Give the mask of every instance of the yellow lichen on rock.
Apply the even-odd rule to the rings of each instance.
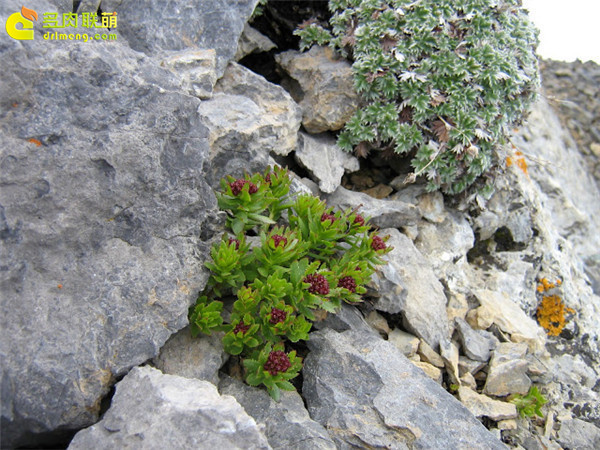
[[[574,310],[565,306],[560,296],[556,294],[544,295],[540,304],[537,309],[537,318],[538,322],[546,331],[549,336],[558,336],[562,331],[566,324],[566,313],[574,313]],[[542,294],[562,285],[562,281],[558,278],[555,283],[549,282],[546,278],[542,278],[536,289],[538,293]]]

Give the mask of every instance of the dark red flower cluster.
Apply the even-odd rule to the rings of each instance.
[[[338,283],[338,287],[346,288],[347,289],[351,292],[355,293],[356,291],[356,282],[352,276],[347,276],[342,278],[341,278]]]
[[[320,274],[310,274],[305,277],[304,282],[310,283],[309,292],[313,294],[328,295],[330,287],[328,282],[324,276]]]
[[[247,180],[243,179],[238,179],[234,182],[228,184],[231,188],[233,195],[237,196],[241,192],[243,187],[247,184],[249,184],[249,188],[248,193],[252,194],[256,193],[258,189],[256,185],[253,183]]]
[[[361,215],[357,214],[354,220],[354,223],[360,225],[358,226],[362,226],[365,224],[365,220]]]
[[[373,249],[377,251],[386,249],[387,247],[385,243],[381,237],[377,235],[373,237],[373,240],[371,245]]]
[[[287,371],[291,367],[291,363],[288,357],[284,351],[278,350],[270,352],[267,362],[264,365],[264,369],[266,370],[273,376],[277,375],[277,373]]]
[[[282,243],[284,247],[287,245],[287,238],[283,236],[279,235],[274,235],[273,234],[272,239],[274,242],[275,248],[276,248]]]
[[[249,330],[250,326],[251,325],[247,325],[242,321],[240,321],[235,327],[233,331],[235,335],[236,334],[239,332],[241,332],[244,334]]]
[[[271,173],[269,173],[265,176],[264,180],[266,183],[270,185],[271,183]]]
[[[281,322],[284,322],[287,316],[286,312],[277,308],[272,308],[271,314],[271,318],[269,320],[270,323],[274,325]]]
[[[228,243],[230,245],[232,244],[230,243],[235,243],[235,246],[236,250],[239,250],[240,245],[240,241],[237,239],[233,238],[229,238]]]
[[[329,220],[333,223],[336,219],[337,220],[334,214],[329,214],[331,213],[324,212],[321,217],[321,222],[325,222],[323,221]]]

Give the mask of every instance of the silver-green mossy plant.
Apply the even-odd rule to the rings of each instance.
[[[232,234],[225,234],[220,242],[211,247],[211,260],[205,264],[211,272],[206,288],[190,311],[190,324],[193,335],[215,331],[225,332],[222,342],[227,353],[242,356],[246,382],[254,386],[263,384],[274,399],[279,399],[281,389],[293,391],[294,387],[289,381],[298,375],[303,363],[294,350],[286,352],[286,344],[308,339],[315,310],[338,312],[342,302],[356,304],[360,302],[376,265],[383,264],[382,256],[392,250],[370,225],[356,210],[334,211],[318,198],[311,195],[299,195],[293,199],[288,198],[290,180],[287,170],[273,167],[264,173],[237,179],[230,177],[221,181],[222,192],[217,193],[219,207],[228,212],[227,227]],[[248,233],[258,235],[259,241],[251,248]],[[225,314],[224,305],[230,299],[231,314]]]
[[[365,157],[371,150],[382,150],[392,154],[410,155],[413,171],[406,179],[413,182],[418,176],[426,176],[430,192],[439,189],[448,194],[460,193],[501,163],[497,150],[505,141],[512,128],[518,125],[536,97],[539,85],[538,63],[535,51],[538,42],[537,31],[530,21],[519,0],[329,0],[329,7],[333,15],[327,25],[308,20],[294,32],[301,37],[301,48],[305,49],[314,44],[329,45],[353,61],[355,88],[364,97],[365,103],[346,124],[338,137],[338,144],[344,149]]]

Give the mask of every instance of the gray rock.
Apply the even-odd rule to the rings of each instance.
[[[319,330],[319,329],[328,328],[341,332],[353,329],[364,329],[376,334],[376,332],[372,327],[364,328],[365,320],[359,310],[355,307],[343,303],[340,311],[335,314],[328,314],[324,320],[314,323],[313,328]]]
[[[365,321],[383,337],[387,337],[390,333],[390,328],[388,323],[386,319],[375,310],[373,310],[365,317]]]
[[[444,368],[444,362],[441,356],[431,348],[432,347],[423,340],[420,340],[418,349],[418,353],[422,361],[428,362],[434,366],[440,368]]]
[[[393,228],[412,225],[417,223],[419,216],[419,210],[413,205],[395,200],[376,199],[366,194],[348,190],[340,186],[334,192],[326,197],[328,204],[336,206],[342,210],[359,208],[360,213],[366,217],[370,217],[370,223],[380,228]]]
[[[192,49],[185,50],[171,53],[164,57],[162,64],[163,65],[178,75],[181,81],[181,86],[184,91],[201,99],[209,99],[212,95],[213,89],[217,80],[216,65],[216,54],[213,48],[204,50]]]
[[[107,393],[115,377],[156,355],[170,335],[187,325],[188,308],[208,279],[202,263],[209,251],[206,241],[215,234],[216,200],[204,177],[209,149],[208,132],[196,113],[200,100],[179,92],[179,80],[148,58],[115,42],[84,44],[64,41],[54,46],[40,39],[23,43],[10,39],[1,49],[4,65],[0,104],[9,105],[0,119],[2,189],[0,193],[1,297],[0,340],[11,344],[1,348],[2,382],[2,443],[7,446],[36,445],[35,433],[88,426],[97,419],[101,398]],[[39,12],[52,10],[49,4],[35,0],[27,5]],[[2,17],[10,5],[1,5]]]
[[[419,234],[414,244],[419,250],[428,260],[437,271],[442,275],[444,266],[451,264],[467,255],[468,251],[473,247],[475,239],[472,229],[466,219],[465,214],[454,212],[445,212],[445,219],[439,223],[420,222],[419,227]]]
[[[429,363],[421,361],[412,361],[415,366],[421,369],[424,373],[438,384],[442,385],[443,379],[443,371]]]
[[[229,61],[233,59],[237,50],[239,38],[247,21],[259,0],[240,0],[233,3],[224,3],[217,0],[195,0],[187,2],[176,1],[165,3],[158,0],[142,1],[138,0],[112,1],[113,10],[117,12],[120,19],[117,27],[121,36],[132,49],[152,56],[166,50],[181,50],[192,48],[216,50],[216,66],[217,78],[221,77]]]
[[[456,327],[461,344],[461,347],[465,355],[472,360],[487,362],[490,357],[490,352],[494,345],[493,335],[491,333],[481,330],[474,330],[469,326],[467,322],[457,317],[455,320]]]
[[[233,60],[238,61],[246,56],[254,53],[267,52],[277,47],[270,39],[262,34],[247,23],[244,26],[243,31],[238,42],[238,47]]]
[[[493,352],[489,365],[488,375],[484,389],[484,393],[500,397],[518,393],[523,395],[527,394],[531,385],[531,381],[526,373],[528,363],[525,357],[528,349],[525,343],[517,344],[509,342],[499,344]]]
[[[459,359],[459,355],[458,346],[452,341],[447,340],[440,343],[440,354],[450,381],[451,383],[456,385],[460,385]]]
[[[214,385],[206,381],[190,379],[172,375],[166,375],[155,369],[148,367],[136,367],[121,381],[116,385],[116,392],[112,400],[111,406],[100,422],[77,433],[68,448],[74,450],[129,448],[159,449],[172,448],[216,448],[239,449],[267,449],[271,448],[253,418],[249,416],[233,397],[226,395],[221,396]]]
[[[396,178],[390,182],[390,186],[398,190],[398,192],[392,195],[392,199],[401,201],[412,204],[417,205],[423,218],[433,223],[442,223],[446,218],[446,209],[444,205],[443,195],[439,191],[430,193],[426,191],[425,186],[421,185],[404,185],[404,179],[407,178],[403,175]]]
[[[187,378],[195,378],[208,381],[214,384],[218,384],[219,380],[218,372],[229,356],[224,352],[221,340],[223,333],[214,333],[210,336],[201,334],[194,339],[191,335],[190,329],[187,327],[172,336],[161,349],[159,354],[153,361],[156,368],[166,374],[176,375]]]
[[[364,324],[361,328],[341,333],[326,329],[312,333],[308,342],[311,352],[305,360],[303,392],[311,417],[328,429],[338,448],[466,448],[505,448],[460,403],[409,361],[391,344],[381,338]]]
[[[511,403],[495,400],[478,393],[468,387],[460,386],[458,392],[459,398],[463,404],[468,408],[471,413],[477,417],[487,417],[493,420],[499,421],[497,420],[513,419],[517,417],[517,410],[515,405]]]
[[[341,59],[336,59],[332,49],[314,46],[304,54],[294,50],[290,50],[279,54],[275,57],[277,62],[291,78],[292,82],[281,81],[288,89],[294,98],[301,106],[303,113],[303,124],[308,133],[315,134],[330,130],[340,130],[352,116],[358,107],[359,97],[354,88],[353,74],[350,63]]]
[[[260,128],[259,135],[268,151],[272,151],[278,155],[286,155],[297,148],[298,134],[301,121],[301,109],[284,89],[279,86],[269,82],[263,77],[236,63],[230,63],[226,71],[217,84],[215,90],[224,94],[245,96],[263,110],[263,122],[256,127]]]
[[[469,323],[476,329],[487,329],[494,323],[503,331],[510,334],[513,342],[526,342],[533,349],[543,348],[545,341],[545,334],[542,328],[532,319],[525,314],[523,310],[506,295],[496,292],[488,290],[475,290],[474,293],[481,306],[470,312],[472,319]]]
[[[282,88],[268,82],[262,77],[235,63],[231,63],[223,77],[216,85],[213,97],[199,105],[198,111],[203,121],[209,129],[211,171],[206,174],[208,180],[213,187],[217,187],[221,178],[226,175],[241,176],[245,173],[263,171],[270,161],[269,156],[270,151],[280,154],[287,154],[297,147],[297,132],[300,126],[301,114],[300,109]]]
[[[320,190],[325,193],[332,193],[340,186],[342,177],[345,172],[352,172],[356,171],[360,168],[358,159],[338,147],[334,138],[326,134],[313,136],[300,132],[295,157],[299,164],[308,170],[314,180],[318,182]]]
[[[563,447],[581,450],[595,450],[600,448],[600,428],[588,422],[576,418],[571,420],[566,420],[561,423],[558,440]]]
[[[402,234],[396,229],[382,229],[379,234],[383,236],[390,235],[387,245],[394,246],[393,250],[385,256],[389,264],[378,267],[372,279],[372,283],[380,295],[376,305],[378,310],[393,314],[402,313],[404,328],[426,341],[434,350],[438,348],[442,340],[449,339],[449,331],[446,313],[446,299],[443,288],[425,259],[415,247],[411,240]]]
[[[419,339],[416,337],[399,329],[393,329],[388,336],[388,341],[401,351],[406,357],[410,357],[416,354],[417,350],[419,346]]]
[[[280,402],[275,402],[265,390],[252,387],[232,378],[225,377],[219,385],[221,393],[233,396],[242,406],[249,415],[253,417],[260,426],[264,427],[264,433],[272,447],[278,449],[286,448],[299,450],[304,449],[308,450],[317,449],[335,449],[336,447],[323,426],[311,419],[299,394],[294,391],[282,391]]]

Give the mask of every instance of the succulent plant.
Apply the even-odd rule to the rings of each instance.
[[[318,308],[331,312],[339,310],[342,301],[353,304],[360,302],[375,266],[383,263],[381,256],[390,251],[383,238],[370,229],[368,220],[351,210],[333,212],[322,200],[310,195],[300,195],[293,200],[287,197],[291,181],[285,169],[273,168],[264,173],[237,179],[230,177],[221,181],[222,192],[217,194],[219,206],[229,213],[228,227],[234,236],[226,234],[211,248],[211,260],[205,264],[212,271],[206,288],[189,312],[192,335],[222,331],[225,352],[242,357],[247,382],[252,385],[264,385],[274,398],[279,398],[280,389],[295,389],[290,382],[302,367],[302,361],[293,350],[286,353],[286,344],[307,339],[314,317],[313,311]],[[259,235],[260,244],[251,249],[245,236],[250,230]],[[227,319],[222,315],[225,301],[232,299],[231,312]]]

